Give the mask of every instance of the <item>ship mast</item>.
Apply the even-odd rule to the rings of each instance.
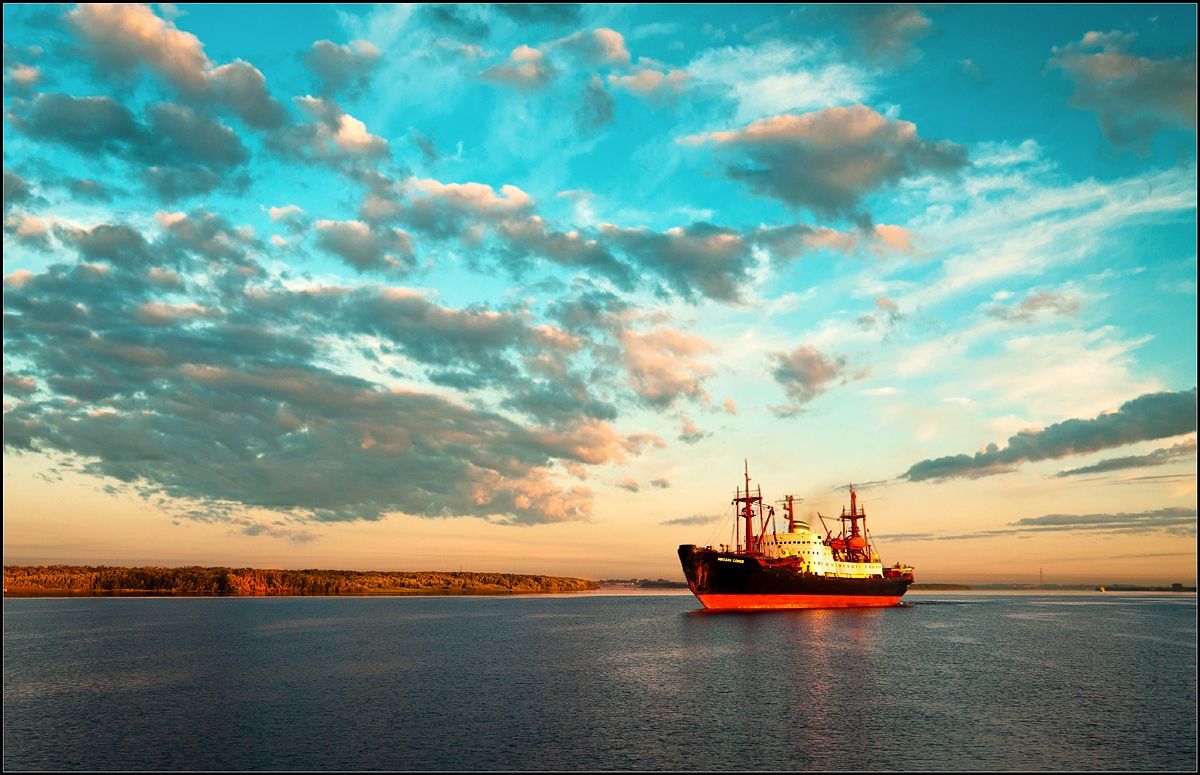
[[[856,492],[851,483],[849,487],[850,493],[850,509],[848,514],[844,508],[840,518],[843,524],[842,535],[849,559],[853,561],[868,561],[870,555],[868,542],[864,534],[859,530],[858,520],[862,520],[864,533],[866,529],[866,518],[865,511],[858,507]],[[848,520],[850,524],[850,535],[846,536],[845,524]]]
[[[794,533],[796,524],[794,507],[796,502],[803,502],[803,499],[796,499],[794,495],[787,494],[780,500],[775,502],[783,506],[787,516],[789,533]]]
[[[745,553],[754,553],[754,540],[753,519],[755,515],[754,505],[758,503],[758,514],[762,514],[762,506],[761,485],[756,495],[751,495],[750,482],[748,471],[748,460],[745,460],[745,490],[737,489],[732,503],[741,504],[740,514],[745,520]]]

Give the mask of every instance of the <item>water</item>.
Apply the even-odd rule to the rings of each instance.
[[[5,599],[3,769],[346,770],[503,770],[574,769],[799,770],[1194,770],[1197,763],[1197,644],[1195,596],[1026,595],[909,595],[905,608],[703,615],[688,595],[434,598]]]

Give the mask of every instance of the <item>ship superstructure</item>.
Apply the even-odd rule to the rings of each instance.
[[[745,488],[737,488],[732,503],[737,506],[735,545],[706,546],[680,545],[678,553],[691,590],[707,609],[720,610],[885,606],[896,605],[914,579],[912,567],[899,564],[885,569],[872,544],[866,525],[866,515],[851,484],[849,509],[842,509],[838,534],[827,528],[823,536],[795,516],[796,499],[788,494],[781,502],[787,518],[787,531],[778,531],[773,507],[764,504],[760,486],[752,490],[747,463],[745,471]]]

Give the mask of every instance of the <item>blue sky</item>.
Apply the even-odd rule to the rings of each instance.
[[[833,513],[858,483],[885,561],[908,560],[929,580],[992,579],[1173,580],[1196,577],[1196,23],[1194,6],[510,6],[5,6],[5,561],[487,569],[603,576],[677,576],[673,546],[721,540],[723,510],[746,457],[769,498],[797,494],[810,512]]]

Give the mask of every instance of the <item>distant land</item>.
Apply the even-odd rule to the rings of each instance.
[[[631,578],[633,579],[608,579],[599,581],[599,588],[604,589],[688,589],[687,581],[673,581],[661,578],[655,580]]]
[[[595,581],[578,578],[516,574],[430,571],[426,572],[368,572],[333,570],[283,570],[221,567],[100,567],[58,565],[54,566],[5,566],[3,572],[4,594],[10,596],[93,595],[195,595],[230,596],[313,595],[486,595],[541,594],[590,591],[600,587]]]
[[[1147,586],[1123,584],[1113,584],[1096,587],[1096,591],[1108,591],[1112,592],[1133,591],[1154,591],[1177,592],[1188,592],[1195,593],[1198,587],[1192,586],[1185,586],[1180,583],[1175,583],[1168,586]]]
[[[955,591],[970,590],[973,588],[967,585],[951,583],[923,583],[920,582],[909,585],[909,591]]]

